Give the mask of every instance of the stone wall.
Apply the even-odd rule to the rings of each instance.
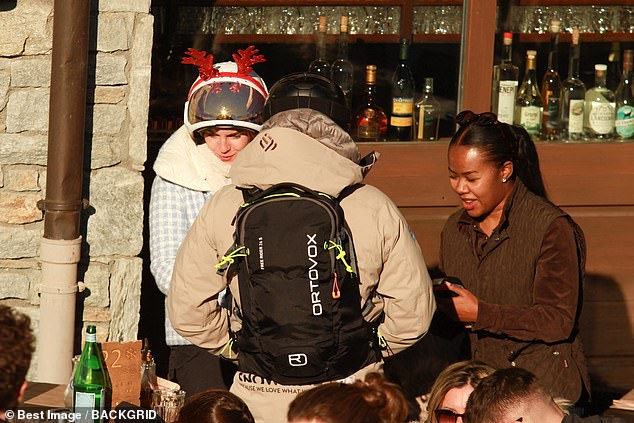
[[[138,256],[142,246],[143,212],[143,179],[141,174],[146,158],[146,136],[151,68],[153,17],[149,13],[151,0],[92,0],[86,123],[84,194],[92,206],[82,217],[83,248],[78,277],[87,287],[78,300],[79,319],[96,324],[100,340],[126,341],[136,339],[139,318],[142,260]],[[0,303],[9,304],[32,317],[34,330],[38,331],[40,270],[39,251],[44,222],[42,213],[36,206],[37,201],[45,197],[50,76],[54,10],[54,0],[18,0],[15,8],[0,12],[0,119]],[[37,380],[35,365],[31,369],[31,378]]]

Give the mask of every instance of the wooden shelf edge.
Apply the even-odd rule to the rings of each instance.
[[[580,43],[593,42],[611,42],[615,41],[626,42],[634,40],[634,34],[628,33],[621,33],[607,32],[602,34],[598,33],[580,33]],[[523,33],[519,35],[519,41],[526,43],[534,42],[538,43],[545,42],[549,42],[550,36],[549,34],[533,34]],[[565,33],[560,35],[560,42],[571,42],[571,34]]]
[[[625,0],[599,0],[601,1],[593,0],[520,0],[519,4],[522,6],[570,6],[593,5],[601,4],[602,5],[621,5],[625,6],[628,5],[632,5],[631,1]]]
[[[455,6],[457,5],[462,6],[463,4],[463,0],[413,0],[413,5],[416,6]]]
[[[312,0],[309,5],[320,6],[394,6],[401,7],[410,0]],[[262,6],[262,0],[216,0],[212,6]],[[413,0],[413,5],[418,6],[462,5],[464,0]],[[308,2],[300,0],[266,0],[266,6],[306,6]],[[185,5],[204,6],[209,5],[206,1],[200,2],[191,1],[184,4]]]
[[[306,1],[296,0],[267,0],[265,6],[321,6],[402,6],[405,0],[312,0],[308,5]],[[250,6],[263,6],[262,0],[216,0],[213,4],[213,6],[237,6],[241,7]],[[195,5],[201,5],[200,3]]]
[[[311,44],[315,42],[315,35],[311,34],[215,34],[213,36],[216,41],[223,43],[242,43],[265,44],[285,43],[292,44]],[[374,43],[391,43],[398,44],[400,35],[396,34],[349,34],[349,43],[353,44],[357,42]],[[414,43],[447,43],[451,44],[460,42],[460,34],[415,34],[413,37]],[[337,34],[327,34],[328,43],[336,43]]]
[[[413,34],[413,43],[445,43],[449,44],[460,43],[461,39],[461,34]]]

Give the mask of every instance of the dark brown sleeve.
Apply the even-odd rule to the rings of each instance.
[[[502,334],[525,341],[534,341],[555,342],[568,339],[574,327],[578,304],[580,284],[576,243],[572,227],[565,217],[559,217],[552,222],[544,237],[536,267],[533,290],[534,303],[529,306],[508,305],[479,302],[478,320],[472,329]]]

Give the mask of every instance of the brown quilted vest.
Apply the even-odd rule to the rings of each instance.
[[[450,217],[442,232],[442,245],[443,269],[445,274],[458,277],[471,292],[482,301],[494,304],[532,305],[533,301],[533,282],[537,260],[545,233],[555,218],[566,215],[563,211],[528,191],[519,180],[508,211],[508,224],[501,229],[499,236],[489,239],[481,259],[475,256],[469,235],[470,231],[459,230],[461,210]],[[496,368],[515,366],[524,368],[534,373],[553,395],[576,402],[581,395],[583,384],[590,393],[585,360],[577,330],[578,319],[572,334],[568,339],[554,343],[526,342],[483,331],[472,332],[470,336],[472,357]],[[569,218],[575,231],[580,267],[580,284],[585,266],[585,242],[580,228]]]

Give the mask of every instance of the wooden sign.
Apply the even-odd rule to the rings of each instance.
[[[112,410],[121,402],[125,401],[139,406],[141,367],[141,356],[142,340],[129,342],[105,342],[101,344],[102,350],[112,383],[113,392],[112,395]]]

